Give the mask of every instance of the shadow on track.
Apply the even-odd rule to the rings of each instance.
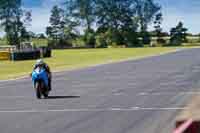
[[[46,99],[69,99],[80,98],[80,96],[50,96]]]

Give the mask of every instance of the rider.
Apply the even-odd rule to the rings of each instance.
[[[49,85],[48,83],[49,90],[50,92],[52,88],[51,85],[52,74],[51,73],[50,68],[42,59],[38,59],[36,62],[35,66],[34,67],[35,70],[37,67],[43,67],[48,74],[48,78],[49,82],[48,81]]]

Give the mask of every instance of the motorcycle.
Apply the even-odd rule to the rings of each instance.
[[[33,85],[36,92],[36,96],[38,99],[42,99],[41,98],[43,94],[44,98],[48,98],[49,92],[48,86],[49,82],[48,84],[49,81],[48,78],[48,74],[45,70],[45,69],[38,67],[34,70],[33,69],[32,75],[31,73]]]

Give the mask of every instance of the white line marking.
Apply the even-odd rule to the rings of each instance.
[[[32,98],[32,96],[27,97],[29,96],[0,96],[0,99],[11,99],[24,98]]]
[[[155,96],[170,95],[200,95],[200,92],[198,92],[192,91],[194,92],[190,91],[192,92],[152,92],[154,93],[148,92],[143,92],[136,94],[139,96]]]
[[[123,109],[119,108],[111,108],[110,111],[121,111]]]
[[[172,108],[140,108],[137,110],[146,110],[149,111],[147,110],[152,111],[165,111],[178,110],[188,110],[188,108],[184,107],[176,107]]]
[[[142,92],[137,95],[142,96],[146,96],[151,94],[146,92]]]
[[[24,79],[26,79],[30,76],[21,76],[23,77],[14,78],[6,80],[0,80],[0,83],[12,81],[16,81]]]
[[[102,109],[104,108],[100,109],[62,109],[58,110],[54,109],[46,110],[33,109],[31,110],[0,110],[0,113],[49,113],[53,112],[51,113],[58,112],[112,112],[117,111],[124,112],[128,111],[126,112],[139,111],[165,111],[182,110],[187,110],[188,108],[181,107],[173,108],[143,108],[137,107],[133,107],[131,108],[108,108]]]

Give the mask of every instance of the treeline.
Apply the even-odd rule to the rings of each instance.
[[[168,33],[163,32],[161,27],[163,19],[161,10],[161,6],[153,0],[64,0],[62,6],[57,5],[53,7],[51,11],[51,15],[49,19],[50,25],[46,29],[46,34],[48,41],[48,45],[53,48],[76,47],[88,47],[93,48],[113,46],[140,47],[151,44],[151,37],[156,37],[156,42],[165,45],[180,45],[188,40],[186,39],[187,31],[181,22],[175,27],[171,29],[170,34],[170,41],[168,44],[164,38]],[[10,45],[15,45],[19,46],[21,42],[26,41],[30,41],[31,38],[45,38],[45,35],[41,34],[36,36],[33,32],[27,31],[27,27],[31,25],[31,12],[23,10],[21,0],[0,0],[0,18],[1,26],[5,31],[7,40]],[[148,32],[148,27],[153,24],[155,29],[153,32]]]
[[[29,40],[29,35],[27,30],[25,29],[30,25],[31,19],[31,12],[23,10],[21,6],[21,0],[0,0],[0,27],[3,28],[6,34],[6,38],[8,42],[8,44],[13,45],[19,46],[21,42],[26,41],[24,40]]]
[[[89,0],[65,0],[64,6],[66,8],[62,9],[57,6],[54,6],[51,12],[50,23],[51,24],[47,29],[47,34],[50,41],[50,45],[67,45],[70,47],[74,44],[81,47],[83,45],[87,47],[108,47],[108,45],[116,46],[120,45],[124,45],[128,47],[139,47],[145,44],[150,44],[150,36],[148,32],[148,26],[153,22],[155,22],[158,32],[162,19],[161,8],[159,4],[156,3],[152,0]]]

